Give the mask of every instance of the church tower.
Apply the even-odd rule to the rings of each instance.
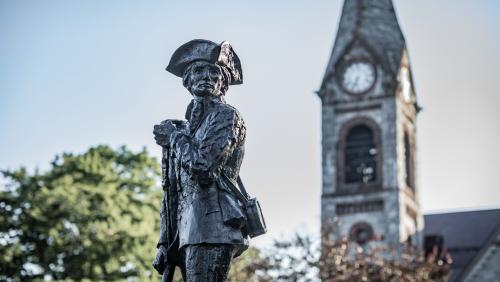
[[[423,228],[423,220],[417,199],[416,164],[416,117],[419,110],[413,84],[411,68],[405,41],[391,0],[345,0],[336,39],[318,95],[322,101],[322,232],[329,232],[327,227],[337,218],[339,226],[331,235],[335,240],[346,236],[361,244],[376,239],[381,240],[389,246],[396,246],[404,242],[421,247],[421,232]]]

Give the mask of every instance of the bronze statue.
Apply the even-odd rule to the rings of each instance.
[[[246,128],[240,113],[233,107],[227,104],[224,98],[229,86],[242,83],[242,71],[239,59],[229,43],[225,42],[219,44],[206,40],[197,39],[184,44],[175,51],[166,70],[182,78],[183,84],[193,96],[185,115],[187,121],[175,120],[166,120],[154,127],[155,141],[164,149],[162,162],[164,195],[161,207],[161,224],[157,255],[153,265],[163,277],[163,281],[172,281],[175,267],[178,266],[181,270],[184,281],[225,281],[229,270],[231,260],[248,248],[248,236],[253,237],[265,233],[265,227],[258,203],[249,198],[239,178],[239,170],[243,159]],[[255,232],[255,212],[258,228]]]

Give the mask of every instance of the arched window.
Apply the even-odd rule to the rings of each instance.
[[[409,137],[406,131],[404,133],[404,145],[405,167],[406,175],[405,179],[407,186],[413,189],[414,187],[414,171],[413,156],[413,152],[411,149],[411,145]]]
[[[375,182],[377,179],[377,149],[374,138],[374,134],[371,128],[363,124],[355,126],[348,131],[345,142],[345,167],[344,174],[345,172],[344,180],[346,184],[355,183],[366,183]]]

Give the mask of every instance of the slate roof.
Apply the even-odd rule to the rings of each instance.
[[[396,14],[391,0],[345,0],[337,34],[331,57],[327,66],[323,82],[323,87],[335,70],[335,66],[346,50],[355,39],[359,39],[369,47],[380,60],[379,61],[396,77],[402,53],[405,47],[405,39],[399,26]]]
[[[500,209],[492,209],[490,210],[480,210],[459,212],[431,214],[424,215],[425,226],[424,235],[440,235],[444,237],[444,246],[451,254],[453,261],[451,282],[460,277],[464,269],[469,265],[484,246],[486,245],[490,238],[500,226]]]

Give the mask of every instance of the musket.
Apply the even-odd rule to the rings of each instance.
[[[158,254],[153,265],[156,270],[162,275],[162,281],[167,282],[172,282],[175,272],[175,268],[180,265],[178,249],[177,222],[177,206],[178,198],[176,188],[176,177],[170,177],[169,175],[171,163],[170,152],[170,147],[162,145],[162,186],[164,193],[162,203],[162,211],[160,214],[160,239],[157,247],[162,247],[167,250]]]
[[[177,189],[178,181],[175,167],[175,162],[171,157],[171,149],[168,143],[159,143],[162,148],[162,186],[164,193],[164,198],[162,202],[164,212],[161,215],[160,240],[159,244],[163,244],[167,251],[161,257],[157,258],[157,265],[155,267],[162,276],[162,281],[169,282],[173,281],[176,266],[182,266],[182,262],[179,260],[180,256],[178,248],[179,244],[177,220],[177,214],[178,200]],[[165,122],[173,122],[177,128],[183,127],[183,121],[177,120],[167,120],[155,126],[155,131],[161,134],[166,134],[165,127]]]

